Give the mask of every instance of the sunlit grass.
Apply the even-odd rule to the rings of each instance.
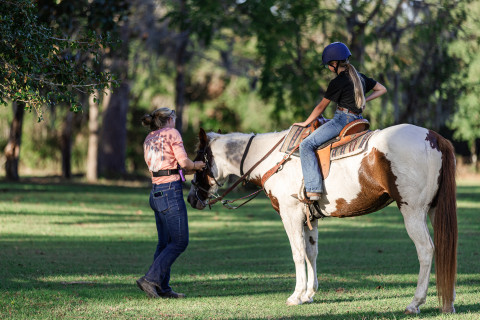
[[[404,316],[403,311],[413,297],[418,273],[418,262],[414,246],[404,229],[402,216],[394,205],[370,215],[348,219],[324,219],[319,223],[318,291],[312,304],[293,307],[287,307],[284,303],[295,287],[295,271],[288,240],[281,221],[264,196],[237,210],[227,210],[218,205],[207,211],[189,210],[190,245],[173,266],[171,284],[176,291],[185,292],[189,298],[182,300],[151,300],[134,283],[147,269],[152,260],[156,242],[154,217],[148,205],[149,185],[133,187],[25,183],[25,184],[0,183],[0,319],[277,319],[480,319],[480,183],[469,182],[458,186],[458,209],[459,237],[456,315],[443,315],[438,312],[434,275],[431,276],[428,298],[420,316]]]

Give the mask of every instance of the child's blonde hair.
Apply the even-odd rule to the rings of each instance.
[[[339,67],[344,67],[353,83],[354,87],[355,101],[357,107],[363,111],[365,107],[366,101],[364,93],[363,84],[362,80],[359,75],[355,68],[352,64],[350,64],[348,60],[344,60],[346,61],[339,61]]]

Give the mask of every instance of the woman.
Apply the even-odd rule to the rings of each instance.
[[[182,191],[182,174],[178,166],[190,171],[201,170],[205,167],[205,163],[201,161],[191,161],[187,156],[180,133],[175,129],[175,111],[168,108],[160,108],[142,117],[142,124],[149,127],[151,131],[147,136],[144,142],[144,158],[151,173],[153,186],[150,195],[150,206],[154,210],[158,237],[158,242],[153,262],[145,276],[137,280],[137,284],[150,298],[185,298],[184,294],[174,292],[169,284],[171,266],[176,259],[187,247],[189,240],[187,213]]]
[[[337,107],[334,118],[321,126],[305,139],[300,145],[300,156],[305,186],[306,196],[311,200],[315,201],[319,199],[323,190],[322,186],[323,181],[315,153],[316,149],[323,143],[337,136],[344,127],[348,123],[358,119],[362,119],[362,113],[365,107],[365,103],[378,97],[387,92],[386,88],[380,83],[357,72],[353,65],[348,62],[351,55],[350,51],[346,45],[340,42],[334,42],[325,48],[322,55],[322,62],[329,70],[337,75],[329,84],[324,97],[312,112],[306,121],[294,125],[306,126],[319,117],[332,100],[337,103]],[[374,90],[369,96],[365,97],[365,93]]]

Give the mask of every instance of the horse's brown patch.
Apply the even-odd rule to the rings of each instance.
[[[279,203],[277,198],[269,191],[269,193],[267,195],[271,201],[272,206],[278,214],[279,213],[280,213]]]
[[[199,171],[195,171],[193,181],[195,181],[198,188],[196,192],[197,196],[200,200],[205,201],[208,199],[208,192],[205,190],[210,190],[211,186],[215,184],[216,182],[211,171],[211,165],[213,161],[213,154],[210,147],[208,145],[209,142],[208,137],[203,129],[200,129],[199,136],[199,144],[196,157],[195,156],[194,161],[206,161],[206,166],[204,170]],[[189,197],[188,201],[194,208],[197,200],[195,197]]]
[[[330,215],[336,217],[350,217],[362,215],[377,211],[396,200],[399,209],[404,203],[398,190],[396,182],[397,178],[393,173],[391,169],[391,162],[386,158],[385,154],[374,148],[361,162],[359,173],[359,181],[362,189],[356,198],[349,202],[342,198],[336,200],[336,210]]]
[[[262,181],[262,177],[260,176],[253,176],[252,178],[247,181],[251,183],[252,183],[257,186],[261,187],[262,186],[261,179]]]
[[[429,130],[427,135],[425,139],[426,142],[427,140],[430,144],[430,147],[439,151],[441,151],[438,144],[438,134],[435,132],[431,130]]]

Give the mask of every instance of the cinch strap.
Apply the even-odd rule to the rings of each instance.
[[[168,176],[176,174],[179,174],[179,170],[177,169],[168,169],[166,170],[161,170],[154,172],[152,172],[154,178],[155,177]]]

